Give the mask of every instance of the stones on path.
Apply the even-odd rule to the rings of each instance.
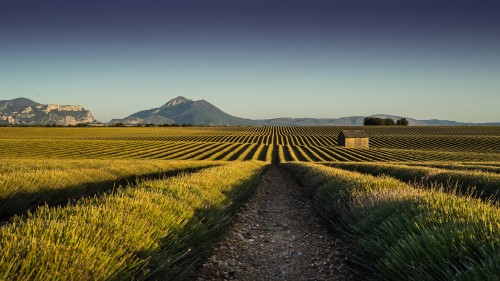
[[[266,173],[256,193],[240,211],[227,236],[214,250],[211,256],[189,280],[250,280],[254,281],[263,280],[350,280],[352,275],[345,266],[344,248],[340,240],[336,239],[326,226],[321,224],[309,200],[301,195],[300,188],[285,171],[273,166]]]

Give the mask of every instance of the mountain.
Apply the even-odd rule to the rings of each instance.
[[[365,116],[356,116],[336,118],[281,118],[254,120],[241,118],[229,115],[205,100],[194,101],[180,96],[169,101],[161,107],[138,112],[123,119],[114,119],[109,123],[114,124],[121,123],[130,125],[145,124],[181,124],[204,125],[227,126],[362,126]],[[387,118],[395,120],[406,118],[411,126],[456,126],[479,125],[500,125],[499,123],[486,123],[482,124],[474,123],[463,123],[454,121],[433,119],[431,120],[419,120],[411,118],[384,114],[377,114],[370,117]]]
[[[96,122],[91,112],[80,106],[74,105],[64,105],[50,104],[46,105],[38,103],[26,98],[16,98],[18,99],[6,100],[0,100],[0,125],[61,125],[65,126],[70,125],[75,125],[80,123],[87,124]]]
[[[260,125],[260,122],[248,119],[239,118],[229,115],[205,100],[194,101],[181,96],[180,96],[169,101],[161,107],[138,112],[123,119],[114,119],[109,122],[113,124],[121,123],[126,124],[184,124],[203,125],[226,126]]]
[[[398,116],[383,114],[377,114],[369,116],[356,116],[336,118],[280,118],[260,120],[264,126],[363,126],[364,118],[367,117],[388,118],[396,121],[405,117],[408,121],[410,126],[500,126],[500,122],[484,123],[467,123],[448,120],[440,120],[436,119],[424,120],[419,120],[407,117]]]
[[[331,118],[276,118],[272,119],[258,120],[265,126],[354,126],[363,125],[364,116],[351,116],[353,117]]]
[[[229,115],[205,100],[194,101],[180,96],[169,101],[160,107],[141,111],[122,119],[112,119],[109,124],[123,123],[129,125],[152,124],[185,124],[219,126],[362,126],[365,116],[355,116],[336,118],[281,118],[254,120],[241,118]],[[10,100],[0,100],[0,125],[60,125],[65,126],[70,125],[100,123],[94,119],[91,112],[78,105],[41,104],[26,98],[19,98]],[[435,119],[421,120],[405,117],[409,121],[409,125],[416,126],[476,126],[480,125],[489,126],[500,126],[500,122],[484,123],[465,123],[448,120],[439,120]],[[384,114],[377,114],[370,117],[390,118],[396,121],[404,117]]]

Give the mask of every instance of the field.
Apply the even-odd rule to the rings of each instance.
[[[233,161],[248,160],[271,161],[274,149],[280,156],[281,162],[296,161],[312,162],[323,161],[421,161],[496,162],[500,161],[500,129],[496,127],[403,127],[399,128],[383,127],[370,127],[365,129],[370,137],[370,150],[348,149],[336,147],[338,133],[344,129],[353,129],[348,127],[211,127],[192,128],[0,128],[0,157],[47,158],[125,159],[149,159],[214,160]]]
[[[215,244],[223,238],[240,206],[251,198],[271,164],[287,170],[302,186],[302,190],[350,248],[346,255],[351,262],[350,269],[368,279],[399,280],[495,280],[500,274],[500,127],[363,127],[370,137],[370,149],[350,149],[337,146],[337,135],[342,130],[360,128],[338,127],[194,127],[84,128],[0,127],[0,280],[34,280],[183,279],[208,258]]]

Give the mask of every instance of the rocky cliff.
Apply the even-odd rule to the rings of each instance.
[[[0,100],[0,125],[61,125],[65,126],[70,125],[76,125],[81,123],[86,124],[95,123],[96,121],[90,111],[84,109],[83,107],[75,105],[62,105],[52,104],[44,105],[25,98],[16,98],[18,99],[6,100]]]

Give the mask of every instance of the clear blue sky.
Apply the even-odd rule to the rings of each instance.
[[[125,0],[121,1],[5,0],[0,2],[0,100],[25,96],[41,103],[78,104],[92,110],[98,120],[105,122],[112,118],[121,118],[141,110],[157,107],[180,95],[193,99],[205,99],[230,114],[248,118],[300,117],[337,117],[383,113],[423,119],[437,118],[469,122],[500,121],[500,9],[500,1],[416,0],[285,1],[215,0],[193,1]]]

